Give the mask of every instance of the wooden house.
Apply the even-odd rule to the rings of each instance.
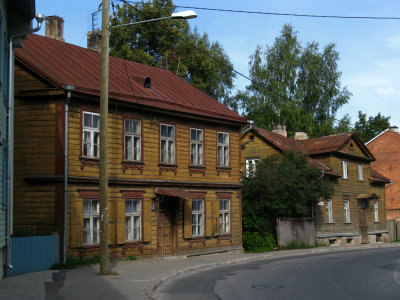
[[[111,257],[134,255],[153,256],[193,254],[241,249],[241,238],[240,128],[246,123],[245,119],[169,71],[110,56],[108,139],[109,205],[109,247]],[[88,257],[99,250],[99,109],[100,53],[47,37],[29,35],[24,48],[16,52],[15,117],[15,201],[14,230],[25,234],[44,234],[58,232],[69,256]]]
[[[306,132],[297,132],[295,138],[287,138],[285,127],[280,127],[272,132],[258,127],[250,127],[242,133],[242,168],[247,171],[252,168],[256,168],[259,160],[264,157],[277,153],[290,150],[307,154],[309,159],[309,165],[319,168],[328,179],[333,183],[334,193],[330,199],[322,199],[314,208],[314,213],[316,228],[316,241],[323,244],[355,244],[382,241],[386,238],[387,233],[385,225],[385,183],[390,181],[371,168],[371,164],[375,159],[359,138],[356,133],[348,133],[308,139]]]

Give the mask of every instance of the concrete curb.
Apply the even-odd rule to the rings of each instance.
[[[325,253],[330,252],[351,251],[368,249],[385,248],[400,247],[400,243],[384,243],[382,244],[372,244],[356,246],[334,246],[318,248],[307,249],[291,250],[287,250],[272,252],[267,253],[269,254],[260,254],[221,262],[217,262],[195,265],[176,272],[171,273],[154,282],[145,290],[146,294],[150,299],[154,299],[154,292],[161,286],[168,281],[175,277],[191,272],[198,270],[215,267],[242,263],[255,260],[262,259],[285,257],[313,254]]]

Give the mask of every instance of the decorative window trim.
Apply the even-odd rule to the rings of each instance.
[[[159,175],[162,175],[163,172],[165,172],[171,171],[175,174],[173,175],[177,175],[177,168],[178,168],[177,164],[168,164],[160,163],[158,164],[159,170]]]
[[[140,242],[142,241],[143,231],[143,201],[142,197],[127,197],[129,198],[125,198],[125,239],[126,243],[135,243]],[[139,210],[135,212],[127,212],[127,208],[126,210],[128,200],[129,201],[132,202],[138,202],[139,204]],[[139,217],[139,237],[135,239],[133,238],[135,229],[135,217]],[[129,239],[127,229],[127,220],[128,216],[131,220],[131,224],[130,228],[132,231],[131,235],[132,239]]]
[[[85,109],[81,111],[81,157],[83,157],[89,159],[99,159],[100,153],[100,114],[96,112],[90,111]],[[93,117],[98,117],[98,128],[94,126],[90,127],[91,126],[85,126],[85,115],[90,115]],[[87,154],[85,156],[85,140],[84,138],[85,132],[89,132],[89,138],[90,140],[88,144],[90,148],[90,149],[86,150]],[[98,133],[97,137],[98,139],[97,145],[96,142],[96,133]],[[97,147],[97,156],[96,153],[96,145]]]
[[[227,167],[218,167],[216,168],[217,174],[218,177],[221,174],[226,174],[230,176],[231,176],[231,168]]]
[[[100,162],[99,158],[92,158],[84,157],[80,156],[79,159],[81,163],[81,170],[84,170],[85,165],[86,166],[99,167]]]
[[[175,124],[161,123],[159,125],[159,163],[161,164],[165,164],[172,165],[176,164],[176,128]],[[163,136],[162,135],[162,129],[164,125],[167,129],[167,132],[169,127],[173,127],[173,137]],[[162,146],[164,140],[166,147],[166,158],[164,156],[164,161],[163,158],[163,153]],[[173,151],[173,152],[172,156],[170,153],[169,146],[171,142],[173,147],[171,151]]]
[[[129,162],[142,162],[143,160],[142,156],[143,154],[143,133],[142,126],[143,128],[142,120],[137,120],[139,119],[125,117],[123,120],[123,133],[124,137],[123,142],[123,149],[124,161]],[[127,157],[127,147],[126,143],[127,137],[129,137],[133,140],[132,145],[133,149],[128,149],[134,152],[136,148],[137,149],[138,149],[138,159],[134,158],[135,154],[133,152],[133,159],[129,159],[129,157]],[[133,123],[137,123],[139,127],[139,133],[131,132],[127,132],[126,128],[127,122],[129,122],[130,120]],[[139,139],[139,147],[135,148],[134,146],[135,144],[135,139]]]
[[[191,165],[189,166],[190,176],[192,176],[192,174],[203,174],[204,177],[206,173],[206,167],[202,166],[193,166]]]
[[[230,133],[225,131],[217,131],[217,168],[230,168],[230,163],[231,161],[230,156],[231,152],[230,141]],[[220,138],[219,140],[220,135],[223,136],[227,136],[227,142],[225,143],[220,143]],[[225,149],[227,149],[227,154],[225,153]],[[219,149],[223,149],[222,150],[221,154]],[[218,176],[218,171],[217,174]]]
[[[350,224],[351,222],[350,201],[348,200],[344,200],[344,223],[346,224]]]
[[[100,242],[100,200],[95,198],[86,198],[84,199],[83,200],[83,220],[82,224],[83,228],[82,234],[83,232],[82,244],[85,246],[98,245]],[[87,241],[88,242],[85,242],[85,219],[90,221],[89,222],[89,228],[86,232],[88,232]],[[85,202],[90,204],[90,206],[91,212],[87,213],[85,213]],[[93,204],[96,201],[97,205],[94,209],[98,211],[97,212],[93,212]],[[97,231],[97,238],[95,241],[95,231]],[[96,226],[97,228],[94,227]]]
[[[121,162],[123,170],[123,174],[124,173],[129,169],[135,169],[140,171],[140,174],[143,174],[144,164],[143,162],[127,161],[126,162],[125,160]]]
[[[204,129],[198,128],[190,128],[190,166],[194,166],[199,167],[204,166],[204,152],[205,148],[204,141]],[[198,132],[201,132],[201,140],[193,140],[192,137],[192,131],[195,131],[197,137],[199,136]],[[193,151],[193,146],[195,146],[195,154]],[[200,148],[201,149],[201,153],[199,153]]]

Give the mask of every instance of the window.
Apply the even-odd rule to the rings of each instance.
[[[82,152],[84,157],[93,158],[99,158],[99,133],[100,117],[98,113],[83,112],[83,133],[82,141],[83,146]]]
[[[200,236],[204,235],[204,200],[200,199],[195,199],[193,200],[192,201],[192,236]]]
[[[229,134],[227,133],[222,132],[218,132],[218,166],[221,167],[229,167]]]
[[[132,161],[141,161],[141,122],[138,120],[125,119],[124,124],[125,137],[124,141],[125,143],[125,160]]]
[[[203,130],[201,129],[191,129],[191,138],[190,142],[191,152],[191,159],[190,161],[191,165],[203,165]]]
[[[358,179],[359,181],[363,181],[364,180],[363,175],[363,166],[362,164],[358,164]]]
[[[332,199],[327,199],[326,202],[326,222],[328,223],[332,223],[333,221],[333,214],[332,203]]]
[[[160,143],[160,161],[163,163],[175,163],[175,132],[175,128],[173,125],[161,124]]]
[[[374,204],[374,222],[379,222],[379,212],[378,201],[375,201]]]
[[[345,160],[343,160],[342,163],[342,173],[343,171],[342,175],[343,173],[342,178],[344,179],[348,179],[348,162]]]
[[[219,213],[220,227],[220,233],[222,234],[231,232],[230,231],[230,200],[228,199],[220,199],[220,209]]]
[[[256,170],[256,166],[259,162],[259,159],[257,158],[247,158],[246,161],[246,176],[248,177],[254,175]]]
[[[141,200],[139,199],[127,199],[125,203],[125,214],[126,214],[125,218],[126,236],[126,241],[136,241],[141,240]]]
[[[350,220],[350,209],[349,202],[350,201],[346,200],[344,202],[344,223],[348,223],[352,222]]]
[[[83,244],[87,245],[94,244],[98,244],[100,241],[99,229],[100,229],[99,206],[99,200],[84,199],[83,206]]]

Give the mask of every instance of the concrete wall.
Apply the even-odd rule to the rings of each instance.
[[[388,236],[389,242],[392,242],[396,240],[400,239],[400,219],[396,220],[386,221],[386,228],[388,232]]]
[[[277,220],[277,230],[278,246],[286,246],[293,242],[306,244],[312,247],[315,243],[315,218],[282,218]]]

